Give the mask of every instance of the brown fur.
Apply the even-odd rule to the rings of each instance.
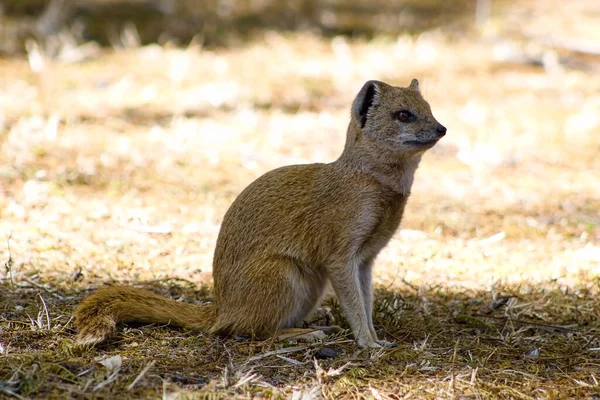
[[[93,344],[103,340],[115,331],[115,323],[130,321],[164,323],[206,330],[214,333],[244,335],[266,338],[277,333],[294,333],[320,301],[327,283],[331,282],[359,346],[378,347],[386,343],[378,339],[372,321],[372,270],[374,259],[399,226],[421,155],[445,134],[446,129],[435,120],[428,104],[420,94],[417,81],[413,80],[408,88],[393,87],[382,82],[370,81],[363,86],[353,104],[345,148],[339,158],[332,163],[288,166],[268,172],[249,185],[233,203],[224,218],[216,245],[213,268],[215,291],[214,305],[196,306],[177,302],[143,290],[117,286],[98,290],[83,301],[75,312],[79,343]],[[415,118],[405,122],[399,120],[398,111],[408,110]]]

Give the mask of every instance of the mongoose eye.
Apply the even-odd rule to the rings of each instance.
[[[394,114],[394,118],[400,121],[401,122],[409,122],[415,120],[416,118],[413,114],[408,111],[404,110],[400,110],[402,111],[398,111]]]

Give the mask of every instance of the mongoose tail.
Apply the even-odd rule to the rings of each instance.
[[[198,330],[209,331],[216,318],[215,309],[213,305],[200,306],[176,301],[156,294],[147,290],[121,286],[111,286],[97,290],[87,297],[83,301],[75,310],[76,325],[78,330],[76,345],[94,345],[102,342],[116,332],[116,324],[123,322],[158,323]]]

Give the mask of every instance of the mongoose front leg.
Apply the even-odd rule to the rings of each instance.
[[[374,341],[382,346],[391,346],[393,343],[383,340],[378,339],[373,323],[372,315],[373,309],[373,297],[372,278],[373,260],[370,260],[359,267],[359,276],[362,294],[363,296],[369,329],[372,337]]]
[[[374,261],[370,260],[364,264],[360,266],[359,271],[359,277],[364,303],[366,313],[368,322],[369,330],[374,341],[378,342],[379,341],[373,325],[372,317],[373,305],[372,277],[372,272],[373,262]]]
[[[357,262],[352,259],[345,263],[338,263],[331,267],[330,279],[335,292],[339,300],[344,313],[347,318],[359,347],[377,348],[381,347],[372,336],[362,291],[360,280],[359,266]]]

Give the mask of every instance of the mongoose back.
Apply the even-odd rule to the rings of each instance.
[[[180,303],[145,290],[119,286],[106,287],[93,292],[76,309],[77,343],[91,345],[101,342],[114,333],[118,322],[166,323],[216,333],[264,338],[299,331],[309,313],[317,307],[327,285],[330,281],[359,347],[378,348],[388,343],[378,338],[372,320],[373,301],[372,270],[375,258],[399,226],[421,156],[446,134],[446,129],[433,116],[429,105],[421,96],[417,80],[413,79],[409,87],[394,87],[379,81],[367,81],[353,102],[345,146],[340,157],[332,163],[285,166],[268,172],[249,185],[234,201],[224,217],[217,241],[213,262],[214,303],[202,306]]]

